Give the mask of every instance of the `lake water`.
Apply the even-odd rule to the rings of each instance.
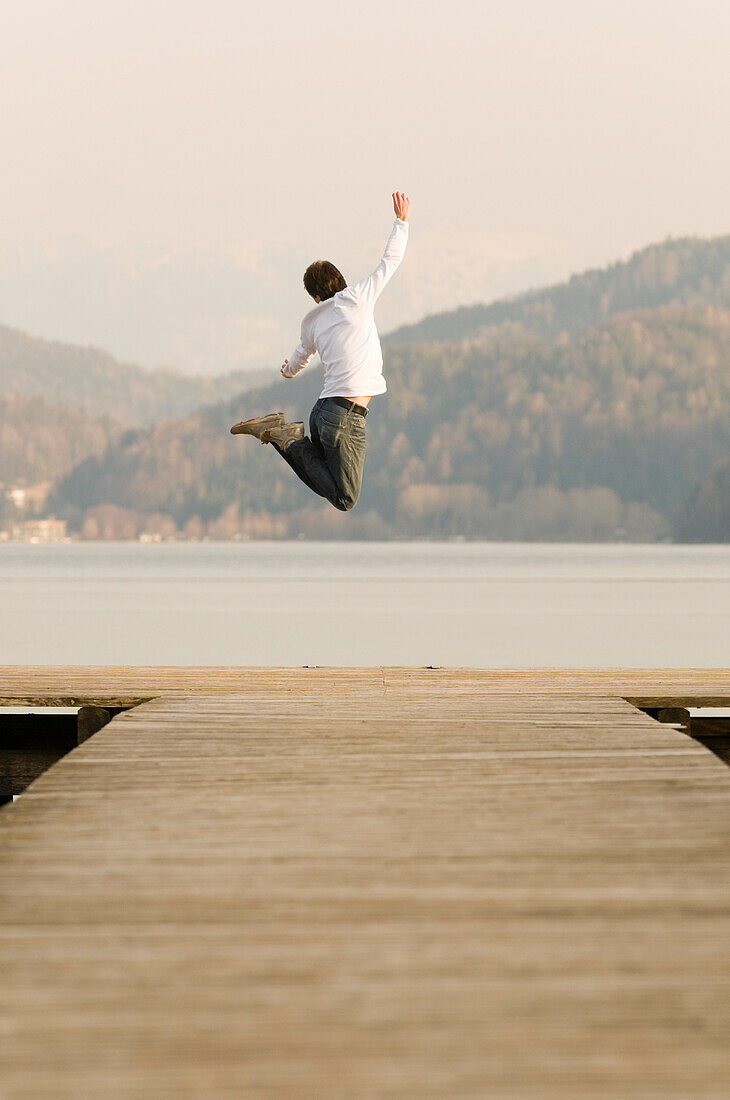
[[[500,667],[539,666],[730,666],[730,546],[671,546],[460,543],[255,543],[114,544],[84,543],[38,545],[0,544],[0,664],[409,665]]]

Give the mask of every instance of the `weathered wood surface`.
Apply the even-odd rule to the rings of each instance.
[[[726,1097],[730,1068],[730,772],[714,755],[671,726],[660,725],[620,698],[623,693],[661,700],[730,699],[730,671],[585,673],[382,670],[38,670],[0,670],[0,691],[103,699],[98,689],[159,697],[115,719],[51,768],[0,814],[0,861],[3,901],[0,917],[0,1094],[3,1098],[280,1097],[709,1098]]]
[[[95,666],[0,666],[0,706],[20,703],[66,705],[85,703],[105,706],[126,706],[149,698],[195,694],[224,694],[248,691],[257,686],[278,696],[307,690],[326,691],[334,676],[338,685],[357,690],[359,685],[369,686],[377,675],[427,693],[488,693],[495,692],[538,694],[578,693],[582,695],[628,697],[646,707],[730,705],[730,669],[609,669],[482,669],[350,668],[279,668]]]

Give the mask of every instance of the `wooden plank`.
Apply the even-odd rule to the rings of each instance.
[[[0,666],[0,706],[29,705],[70,705],[131,706],[148,699],[171,695],[239,693],[260,688],[277,693],[317,691],[333,681],[353,689],[379,675],[390,690],[418,684],[419,690],[461,692],[534,694],[549,695],[576,692],[586,697],[597,695],[627,698],[637,706],[654,708],[678,706],[730,706],[730,668],[704,669],[489,669],[341,668],[286,668],[94,666]]]
[[[1,690],[51,692],[151,692],[158,697],[117,717],[51,768],[0,814],[0,968],[0,1060],[3,1097],[342,1097],[346,1096],[644,1098],[724,1097],[730,1068],[730,772],[701,745],[622,700],[623,690],[728,695],[728,672],[692,670],[587,672],[437,670],[31,670],[1,670]]]

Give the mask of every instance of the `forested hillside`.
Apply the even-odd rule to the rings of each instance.
[[[166,370],[147,370],[137,366],[119,362],[105,351],[38,339],[11,328],[0,326],[0,395],[5,398],[34,396],[50,403],[76,409],[89,416],[109,415],[126,425],[148,425],[165,416],[182,415],[206,403],[222,400],[260,382],[262,377],[241,372],[221,377],[193,377]]]
[[[9,398],[0,397],[0,485],[7,487],[18,485],[28,486],[43,481],[57,480],[90,455],[99,455],[118,438],[121,430],[120,426],[109,417],[94,418],[76,410],[29,397]]]
[[[0,398],[0,532],[15,520],[46,511],[45,502],[53,484],[90,455],[99,455],[120,436],[121,427],[108,417],[93,418],[81,412],[34,398]],[[16,507],[15,496],[21,492],[25,499],[24,507]]]
[[[680,542],[730,542],[730,459],[718,466],[698,484],[677,516],[673,533],[676,540]]]
[[[313,364],[293,381],[276,380],[248,393],[234,379],[200,380],[125,366],[101,352],[35,340],[0,328],[0,480],[5,488],[54,481],[44,508],[87,537],[137,537],[140,533],[192,537],[450,537],[508,539],[641,539],[726,537],[727,463],[730,456],[730,237],[709,241],[681,240],[648,248],[628,261],[516,300],[435,316],[384,341],[389,394],[373,400],[367,423],[369,446],[363,495],[356,511],[344,516],[308,493],[271,448],[228,434],[231,423],[245,416],[281,408],[290,418],[305,418],[321,387],[321,371]]]
[[[672,305],[618,314],[572,338],[565,333],[552,343],[509,321],[458,341],[390,344],[387,349],[388,396],[374,400],[368,422],[369,449],[364,492],[356,512],[344,517],[311,497],[271,448],[227,434],[231,423],[242,416],[279,408],[301,419],[317,395],[322,376],[311,368],[292,382],[279,382],[236,400],[142,432],[127,433],[101,457],[89,457],[60,482],[52,505],[87,534],[134,528],[136,516],[164,516],[165,530],[224,537],[297,534],[344,537],[476,537],[506,539],[654,539],[668,536],[676,511],[702,477],[730,453],[730,311],[718,307]]]
[[[511,322],[551,342],[564,333],[574,336],[618,313],[673,304],[730,306],[730,235],[709,240],[686,238],[655,244],[635,253],[627,262],[619,262],[608,267],[577,274],[564,283],[490,304],[470,306],[425,318],[422,322],[395,330],[387,339],[394,343],[417,340],[452,340],[471,335],[486,327]]]

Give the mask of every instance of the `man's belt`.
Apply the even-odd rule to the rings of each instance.
[[[339,397],[330,397],[329,400],[338,405],[349,410],[351,410],[363,416],[367,416],[368,412],[367,408],[345,398]]]

